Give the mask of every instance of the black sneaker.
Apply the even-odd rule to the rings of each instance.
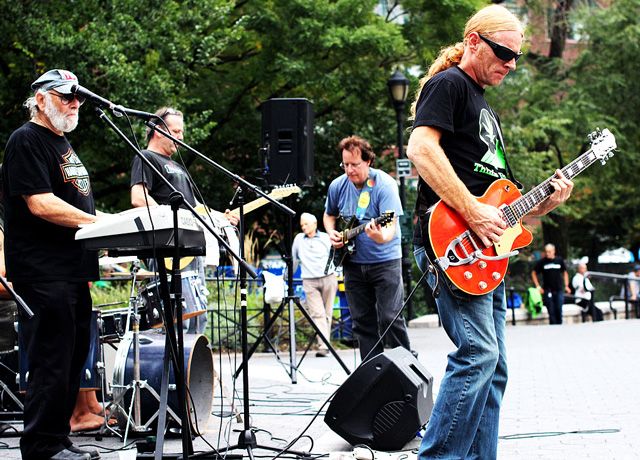
[[[91,460],[96,460],[100,459],[100,455],[97,449],[89,447],[80,447],[75,444],[70,445],[72,446],[67,447],[68,450],[75,453],[80,454],[89,454]]]
[[[50,460],[90,460],[90,457],[89,453],[81,453],[73,452],[68,449],[64,449],[50,458]]]

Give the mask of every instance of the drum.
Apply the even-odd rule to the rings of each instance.
[[[162,293],[160,281],[155,281],[150,283],[149,283],[141,289],[139,294],[140,314],[141,318],[140,323],[145,323],[145,329],[152,328],[158,328],[163,326],[163,310]]]
[[[127,320],[129,308],[117,308],[119,309],[102,310],[100,313],[99,327],[100,331],[100,338],[103,342],[112,340],[122,338],[126,332]]]
[[[128,331],[126,328],[129,311],[129,307],[122,308],[106,310],[102,310],[100,314],[100,319],[99,323],[100,327],[100,339],[104,342],[118,341],[124,336],[126,332],[132,330],[131,319],[129,319],[129,326]],[[148,322],[146,310],[140,310],[139,330],[142,331],[150,329],[149,323]],[[161,320],[159,325],[162,325]]]
[[[150,328],[155,329],[163,326],[163,313],[162,288],[159,281],[155,281],[146,285],[140,292],[141,315],[140,330],[145,330]],[[192,271],[183,273],[181,277],[183,294],[182,315],[183,320],[189,319],[195,316],[206,313],[207,304],[206,295],[201,281],[195,272]]]
[[[195,272],[186,272],[181,275],[182,283],[182,294],[184,299],[183,310],[183,319],[188,319],[206,313],[207,305],[207,298],[208,292],[202,281]]]
[[[206,336],[197,334],[184,334],[184,368],[190,396],[188,403],[188,411],[191,418],[190,422],[194,433],[203,434],[207,428],[213,406],[214,377],[213,356]],[[164,357],[165,335],[149,331],[140,335],[140,379],[146,381],[160,396]],[[127,391],[125,387],[133,381],[133,333],[129,332],[121,342],[116,355],[113,377],[113,396],[116,401],[126,392],[121,405],[126,408],[130,408],[132,391]],[[159,401],[148,391],[141,389],[141,406],[143,419],[148,420],[158,411]],[[179,404],[175,389],[175,379],[172,367],[170,366],[170,383],[167,406],[179,415]],[[119,425],[122,429],[126,429],[126,418],[120,413]]]
[[[104,363],[102,363],[99,330],[99,310],[93,309],[90,330],[91,333],[89,354],[85,363],[81,377],[80,388],[87,390],[99,390],[101,387],[102,376],[104,368]],[[22,351],[25,350],[23,338],[19,331],[19,339],[20,361],[19,366],[20,370],[19,383],[20,392],[26,392],[28,387],[29,377],[27,353]]]
[[[11,353],[18,344],[18,340],[16,326],[18,319],[17,306],[15,301],[2,299],[0,302],[0,354]]]

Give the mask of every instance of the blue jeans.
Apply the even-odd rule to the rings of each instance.
[[[558,291],[544,291],[543,301],[548,311],[550,324],[562,324],[563,319],[562,314],[564,299],[564,293],[562,290]]]
[[[448,355],[448,364],[418,455],[419,460],[434,459],[467,459],[488,460],[497,458],[498,429],[500,408],[507,381],[507,369],[505,339],[506,306],[503,282],[491,293],[478,296],[470,295],[460,291],[452,291],[447,283],[441,278],[445,276],[439,270],[440,294],[436,300],[441,321],[445,331],[458,349]],[[428,264],[424,248],[420,246],[414,253],[418,265],[423,272],[427,270]],[[435,273],[429,273],[426,279],[432,290],[438,281]]]
[[[392,321],[403,306],[403,285],[401,259],[397,259],[378,263],[362,264],[345,262],[344,266],[345,290],[353,325],[353,330],[359,342],[360,354],[363,360],[368,354],[370,358],[384,351],[383,343],[378,343],[381,333],[385,331],[390,324],[392,325],[385,338],[387,344],[393,348],[401,346],[410,351],[410,344],[403,315],[399,316],[397,320]]]

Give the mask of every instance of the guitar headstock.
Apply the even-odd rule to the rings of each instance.
[[[591,142],[591,150],[601,162],[604,165],[608,159],[614,155],[613,150],[617,148],[615,138],[611,132],[606,128],[602,131],[598,128],[594,132],[588,135],[588,137]]]
[[[394,213],[395,214],[393,210],[389,211],[385,211],[377,220],[377,223],[381,225],[382,226],[386,226],[393,222],[394,217]]]
[[[300,193],[301,190],[299,186],[291,184],[292,185],[287,185],[279,186],[275,187],[269,195],[272,199],[278,199],[286,197],[290,195]]]

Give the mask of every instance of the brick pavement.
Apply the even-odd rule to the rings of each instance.
[[[560,326],[539,325],[507,327],[510,378],[503,406],[500,431],[499,458],[505,460],[640,459],[640,360],[637,355],[640,344],[640,320],[620,320],[596,323],[567,324]],[[249,370],[252,424],[259,429],[257,434],[258,442],[274,446],[283,446],[281,439],[291,440],[308,424],[327,396],[337,389],[346,376],[333,358],[308,357],[301,365],[297,384],[292,385],[283,368],[271,354],[260,354],[251,359]],[[436,393],[446,365],[446,354],[453,349],[441,328],[410,329],[413,348],[419,351],[421,361],[434,377],[434,393]],[[351,452],[350,446],[327,427],[319,417],[307,433],[314,441],[313,453],[332,453],[331,458],[338,459],[338,451]],[[205,437],[215,447],[224,446],[225,434],[219,435],[218,427],[242,428],[241,424],[230,422],[230,417],[220,417],[220,406],[217,398],[213,416]],[[119,449],[123,444],[115,437],[105,438],[97,443],[91,435],[74,438],[78,444],[92,443],[101,448],[103,460],[125,459],[117,452],[106,452],[106,448]],[[0,442],[5,442],[11,448],[0,451],[1,459],[20,459],[16,437],[4,437]],[[229,361],[225,358],[221,365],[216,357],[216,367],[227,387],[232,387]],[[343,350],[339,353],[349,367],[353,368],[357,359],[353,351]],[[180,452],[180,439],[168,439],[164,452]],[[306,451],[310,446],[310,441],[304,438],[295,448]],[[195,444],[196,450],[209,449],[198,439]],[[233,431],[228,437],[236,443],[238,434]],[[274,456],[264,451],[256,451],[258,455]],[[225,401],[223,411],[228,415],[228,407]],[[284,362],[288,361],[288,356],[282,355]]]

